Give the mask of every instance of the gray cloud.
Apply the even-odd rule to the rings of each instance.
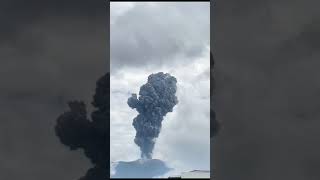
[[[209,33],[210,29],[209,16],[209,7],[207,2],[198,3],[194,2],[184,3],[179,2],[175,6],[175,3],[159,3],[155,6],[144,3],[135,3],[135,5],[117,18],[111,28],[111,64],[113,71],[121,66],[157,65],[161,65],[170,60],[175,59],[175,56],[179,55],[186,59],[199,56],[202,52],[206,44],[209,44]]]
[[[43,179],[54,180],[59,179],[64,180],[77,179],[83,175],[91,165],[82,152],[71,152],[60,143],[54,132],[55,120],[60,113],[66,110],[66,101],[74,99],[83,99],[88,105],[91,101],[94,91],[96,80],[108,70],[107,53],[108,32],[106,11],[104,2],[92,3],[85,1],[53,1],[44,2],[32,1],[24,2],[17,0],[13,1],[0,1],[2,27],[0,31],[0,56],[1,60],[0,75],[1,86],[0,91],[1,106],[0,115],[0,156],[2,157],[0,165],[0,179]]]
[[[217,179],[257,179],[261,180],[278,179],[319,179],[320,176],[318,172],[320,158],[319,153],[320,147],[317,142],[319,135],[319,85],[318,81],[319,73],[319,45],[320,29],[319,25],[320,14],[316,7],[317,1],[252,1],[229,1],[218,1],[214,10],[215,16],[213,44],[215,55],[216,96],[217,118],[223,122],[223,129],[217,137],[213,148],[214,154],[214,163]]]

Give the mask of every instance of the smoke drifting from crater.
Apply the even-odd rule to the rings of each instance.
[[[151,159],[155,141],[159,134],[161,129],[161,123],[164,117],[168,112],[172,112],[174,106],[179,102],[175,94],[177,89],[176,83],[177,83],[176,78],[167,73],[160,72],[158,73],[149,75],[148,82],[141,87],[139,93],[139,97],[137,97],[137,94],[132,94],[132,96],[128,99],[127,103],[131,108],[135,109],[139,112],[138,116],[133,119],[133,125],[136,130],[136,135],[134,141],[140,148],[141,152],[141,158],[146,158]]]

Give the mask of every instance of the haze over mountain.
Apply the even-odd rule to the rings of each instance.
[[[167,165],[162,161],[158,159],[139,159],[137,160],[128,162],[122,161],[116,162],[111,164],[111,166],[114,166],[115,173],[110,175],[113,178],[150,178],[159,176],[163,175],[172,169],[172,168],[167,167]]]

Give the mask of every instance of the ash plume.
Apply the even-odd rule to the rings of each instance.
[[[221,124],[216,118],[215,105],[215,98],[214,100],[215,94],[215,85],[214,68],[214,60],[212,52],[210,52],[210,88],[210,124],[210,137],[212,137],[216,136],[219,131]]]
[[[110,86],[110,75],[107,73],[97,81],[97,85],[92,104],[96,109],[91,115],[91,121],[87,116],[86,106],[84,102],[80,101],[72,101],[68,103],[70,110],[60,115],[57,119],[57,123],[55,129],[56,134],[64,145],[69,146],[71,150],[83,149],[84,153],[91,161],[94,167],[88,170],[86,175],[79,180],[103,180],[108,179],[109,162],[108,161],[109,155],[108,153],[109,147],[107,139],[109,138],[109,116],[110,98],[109,94]]]
[[[132,94],[132,96],[128,99],[127,103],[132,109],[136,109],[139,113],[137,117],[135,117],[132,124],[136,130],[136,135],[134,141],[140,148],[141,152],[141,158],[152,159],[152,152],[154,147],[155,141],[159,134],[161,129],[161,125],[163,118],[168,112],[172,112],[174,107],[178,102],[176,95],[177,86],[176,85],[177,81],[176,78],[167,73],[160,72],[158,73],[149,75],[147,83],[141,86],[139,93],[139,97],[137,97],[137,94]]]

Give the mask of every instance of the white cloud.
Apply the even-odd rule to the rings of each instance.
[[[135,4],[132,2],[110,2],[110,23],[113,24],[119,16],[120,16],[124,14],[132,8],[133,8]]]
[[[209,44],[210,40],[210,9],[209,2],[184,2],[168,3],[164,2],[160,3],[141,3],[136,3],[130,8],[117,8],[120,9],[126,9],[126,11],[122,10],[117,11],[125,12],[113,19],[113,23],[110,28],[110,45],[111,69],[121,68],[124,66],[143,66],[152,64],[161,65],[170,62],[174,59],[181,62],[188,58],[194,58],[200,55],[203,49],[205,44]],[[174,58],[178,55],[185,58]],[[117,14],[112,12],[117,10],[111,10],[111,14]]]

